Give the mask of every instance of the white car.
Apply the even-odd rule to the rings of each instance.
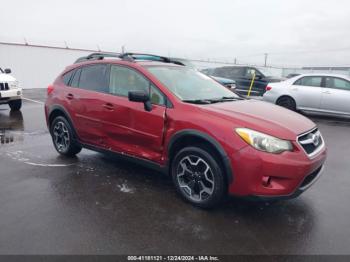
[[[22,105],[22,88],[19,87],[19,83],[18,82],[14,77],[10,75],[12,70],[8,69],[2,70],[0,67],[0,105],[3,104],[8,104],[11,109],[11,110],[16,111],[20,110]]]
[[[279,83],[269,83],[266,88],[266,92],[263,96],[263,100],[282,106],[295,111],[298,110],[302,111],[341,116],[350,116],[350,78],[347,76],[332,74],[302,74]]]

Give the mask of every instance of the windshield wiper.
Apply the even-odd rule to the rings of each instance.
[[[233,97],[233,96],[231,97],[225,97],[209,99],[203,99],[187,100],[183,100],[183,102],[191,103],[196,104],[210,104],[223,102],[227,102],[240,100],[244,100],[244,98],[237,97]]]
[[[198,99],[194,100],[183,100],[183,102],[197,104],[209,104],[213,103],[209,100],[205,99]]]
[[[225,96],[220,99],[225,100],[244,100],[244,98],[236,96],[232,96],[228,97]]]
[[[243,100],[243,98],[237,97],[220,97],[222,98],[208,99],[208,101],[210,101],[212,103],[227,102],[235,101],[239,100]]]

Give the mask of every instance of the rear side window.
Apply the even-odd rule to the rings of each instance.
[[[326,77],[325,80],[325,87],[329,88],[340,89],[346,90],[350,90],[350,82],[345,80],[345,79],[338,78],[332,77]]]
[[[309,86],[317,87],[321,87],[322,79],[322,77],[320,76],[308,76],[298,79],[294,84],[294,85]]]
[[[69,83],[72,76],[74,72],[74,70],[72,70],[64,74],[62,78],[63,82],[66,86],[69,86]]]
[[[79,88],[98,92],[102,92],[107,93],[108,91],[108,68],[106,65],[102,64],[97,64],[99,65],[90,65],[82,68],[81,70],[79,84]]]
[[[76,71],[75,69],[74,75],[71,81],[70,82],[70,86],[73,87],[79,87],[79,82],[81,71],[81,69],[77,69]]]

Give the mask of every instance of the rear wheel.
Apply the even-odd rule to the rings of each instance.
[[[286,96],[279,98],[276,103],[278,105],[286,108],[293,111],[296,111],[296,104],[294,99],[290,97]]]
[[[226,193],[225,182],[223,172],[220,167],[217,160],[204,149],[197,147],[186,147],[177,153],[172,162],[171,173],[174,184],[178,192],[185,200],[198,207],[205,208],[210,208],[215,206],[222,201]]]
[[[77,142],[74,136],[73,130],[70,124],[64,117],[60,116],[57,116],[52,122],[50,130],[53,141],[53,143],[57,152],[63,155],[68,156],[73,156],[79,153],[82,149],[81,145]]]
[[[21,109],[22,104],[22,100],[20,99],[16,100],[9,101],[9,106],[12,111],[17,111]]]

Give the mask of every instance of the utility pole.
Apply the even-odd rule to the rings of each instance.
[[[234,64],[237,64],[237,58],[234,59]]]
[[[264,54],[265,58],[264,66],[266,67],[267,65],[268,53],[266,53]]]
[[[126,53],[125,52],[125,46],[123,45],[121,49],[122,49],[122,54]]]

